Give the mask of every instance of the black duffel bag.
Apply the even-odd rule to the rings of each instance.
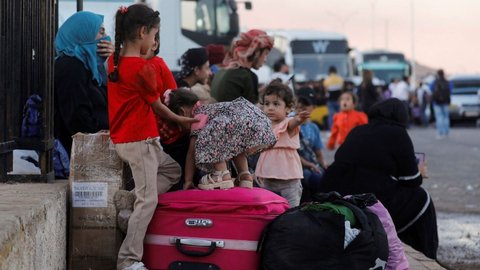
[[[366,207],[378,202],[373,194],[354,195],[347,199],[343,198],[336,192],[315,195],[316,202],[306,204],[290,209],[272,221],[266,229],[259,247],[261,254],[261,269],[268,270],[294,270],[345,269],[374,270],[385,269],[389,253],[387,236],[380,220],[375,214],[369,211]],[[344,249],[345,227],[345,216],[340,214],[327,211],[315,211],[315,204],[319,204],[329,202],[335,205],[345,206],[352,211],[356,221],[356,228],[361,230],[355,239]]]

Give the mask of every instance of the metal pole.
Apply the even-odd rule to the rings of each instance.
[[[77,12],[79,11],[83,11],[83,0],[78,0],[76,1],[77,5]]]
[[[388,49],[389,33],[389,20],[387,19],[385,19],[385,49],[389,50]]]
[[[372,49],[376,48],[375,47],[375,22],[374,18],[375,10],[375,4],[376,0],[372,0],[370,1],[371,5],[372,11],[371,17],[372,21],[371,37],[372,39]]]
[[[411,0],[411,53],[412,51],[411,60],[412,73],[411,78],[411,86],[413,86],[413,90],[416,86],[416,80],[415,53],[415,28],[415,23],[414,16],[415,18],[414,7],[414,0]]]

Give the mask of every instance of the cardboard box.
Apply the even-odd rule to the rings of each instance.
[[[101,132],[92,134],[78,133],[73,136],[73,141],[72,145],[70,169],[70,181],[87,181],[100,180],[108,182],[118,182],[123,176],[123,162],[118,156],[112,143],[108,132]]]
[[[120,189],[124,189],[124,181],[126,170],[124,164],[115,151],[108,132],[101,132],[93,134],[76,133],[73,137],[69,178],[70,188],[70,210],[68,266],[70,270],[99,269],[116,269],[116,262],[119,248],[123,240],[123,236],[117,226],[116,217],[116,211],[113,199],[115,192]]]

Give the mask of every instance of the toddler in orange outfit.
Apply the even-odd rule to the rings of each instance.
[[[355,110],[355,106],[357,101],[355,96],[352,92],[348,91],[343,93],[340,97],[340,112],[335,114],[333,118],[333,122],[331,130],[331,134],[329,139],[327,143],[327,148],[330,150],[334,150],[336,146],[340,146],[344,141],[348,134],[354,127],[368,123],[368,119],[366,114]]]

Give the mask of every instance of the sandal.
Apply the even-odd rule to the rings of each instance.
[[[235,187],[231,178],[227,179],[223,179],[224,175],[228,175],[231,173],[227,170],[224,171],[216,171],[212,173],[204,175],[200,180],[200,183],[198,184],[198,188],[204,190],[211,190],[216,188],[223,189],[227,189]]]
[[[241,171],[237,176],[237,178],[236,178],[239,183],[239,187],[242,187],[251,189],[253,188],[253,178],[251,174],[249,171]],[[252,179],[241,179],[243,175],[247,176],[249,176],[245,178],[252,178]]]

